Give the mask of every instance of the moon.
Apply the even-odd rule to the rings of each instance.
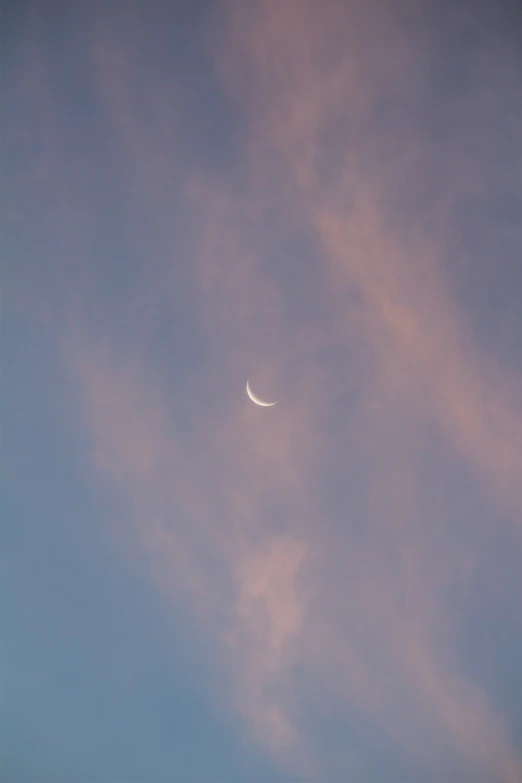
[[[276,405],[278,401],[272,402],[268,402],[264,401],[255,395],[252,391],[249,384],[249,380],[247,379],[246,387],[246,391],[250,399],[256,404],[260,406],[266,407],[270,407]]]

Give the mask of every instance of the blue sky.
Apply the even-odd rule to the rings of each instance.
[[[2,315],[2,499],[0,776],[13,783],[208,783],[312,781],[514,783],[522,778],[522,625],[522,308],[522,92],[521,19],[516,3],[354,2],[332,0],[172,3],[17,3],[4,13],[4,159]],[[244,393],[247,378],[260,398],[279,400],[273,408],[257,407]]]

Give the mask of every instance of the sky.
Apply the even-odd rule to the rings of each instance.
[[[89,3],[18,0],[2,12],[2,442],[0,778],[13,783],[516,783],[522,778],[522,19],[517,2],[406,0],[192,0],[93,0]],[[245,393],[247,378],[256,396],[278,404],[260,408]]]

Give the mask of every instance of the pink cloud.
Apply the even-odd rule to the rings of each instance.
[[[375,104],[396,81],[404,92],[416,82],[410,68],[419,54],[395,19],[364,4],[263,3],[246,13],[243,4],[227,5],[230,36],[220,62],[221,74],[251,121],[242,170],[222,179],[191,171],[184,182],[191,218],[193,306],[212,359],[194,372],[189,385],[163,383],[131,345],[115,345],[105,352],[87,341],[75,344],[68,355],[81,380],[95,464],[120,490],[154,578],[170,602],[187,601],[213,640],[217,659],[236,689],[221,698],[248,718],[254,735],[278,757],[329,772],[329,761],[310,727],[306,687],[299,691],[297,670],[342,714],[368,716],[405,752],[430,764],[438,754],[453,756],[514,783],[522,771],[506,725],[483,688],[468,675],[458,649],[459,614],[482,540],[469,519],[462,542],[445,519],[448,507],[441,498],[431,509],[424,501],[422,449],[434,427],[458,461],[478,474],[514,526],[522,506],[522,419],[519,407],[520,379],[514,370],[493,361],[471,336],[444,263],[445,235],[412,229],[407,215],[396,215],[395,192],[428,155],[423,138],[392,136],[371,127]],[[273,224],[287,226],[295,243],[314,237],[314,265],[290,268],[306,281],[302,291],[274,262],[266,215],[273,199],[282,211]],[[241,392],[252,365],[266,388],[282,391],[282,402],[267,415],[250,405]],[[139,163],[148,155],[147,136],[126,103],[115,101],[125,137]],[[146,197],[163,210],[170,190],[156,172],[143,173]],[[333,509],[328,479],[333,475],[349,489]],[[466,188],[456,173],[448,199],[457,199]],[[368,54],[368,38],[382,41],[377,55]],[[121,77],[115,75],[108,94],[118,96]],[[193,429],[179,427],[179,410]],[[371,164],[376,149],[383,167]],[[299,316],[288,314],[296,299]]]

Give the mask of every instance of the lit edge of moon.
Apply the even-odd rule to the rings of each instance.
[[[251,401],[260,406],[265,407],[270,407],[276,405],[278,401],[272,402],[268,402],[264,401],[255,395],[252,391],[249,384],[249,380],[247,378],[246,389],[247,394]]]

